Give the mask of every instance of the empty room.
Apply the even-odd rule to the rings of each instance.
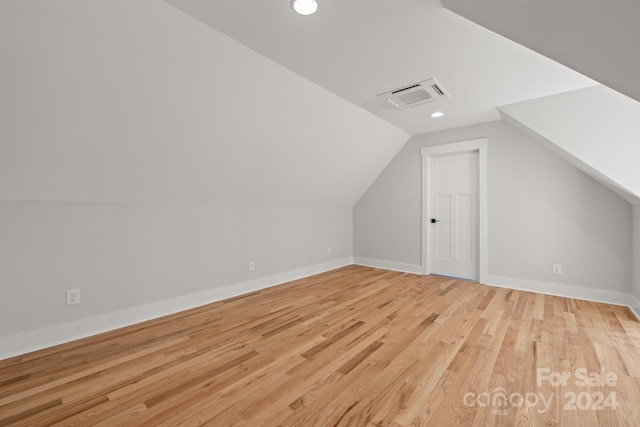
[[[544,426],[640,426],[640,4],[637,0],[489,1],[447,0],[0,0],[0,426]]]

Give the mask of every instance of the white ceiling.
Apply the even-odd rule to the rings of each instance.
[[[359,105],[375,100],[377,94],[433,77],[449,92],[452,98],[402,111],[389,110],[378,113],[382,118],[412,134],[416,134],[481,122],[499,119],[498,106],[595,85],[593,81],[574,71],[465,19],[442,7],[439,0],[319,0],[319,11],[311,16],[300,16],[292,11],[289,0],[164,0],[260,53],[353,103]],[[446,112],[443,118],[431,119],[428,114],[436,110]]]
[[[640,103],[605,86],[600,85],[592,87],[522,102],[500,107],[501,112],[507,121],[535,138],[567,161],[610,188],[632,204],[640,204],[640,169],[637,162],[640,157]]]
[[[539,0],[535,1],[517,0],[485,0],[481,2],[464,0],[443,0],[444,6],[465,17],[574,69],[640,102],[640,48],[640,0],[623,0],[612,2],[597,0]]]
[[[2,0],[0,8],[0,200],[47,200],[140,203],[213,203],[225,206],[255,204],[352,206],[409,137],[405,132],[374,116],[158,0],[115,0],[91,2],[83,0]]]

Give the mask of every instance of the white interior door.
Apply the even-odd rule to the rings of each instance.
[[[478,214],[479,210],[478,195],[478,151],[436,156],[431,157],[429,184],[429,214],[427,227],[431,227],[429,243],[430,273],[474,280],[478,280]]]

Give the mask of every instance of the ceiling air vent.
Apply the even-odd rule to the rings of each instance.
[[[433,102],[441,98],[445,97],[449,98],[449,96],[439,83],[434,79],[429,79],[424,81],[378,95],[379,99],[384,101],[396,108],[401,110],[411,108],[428,103]]]

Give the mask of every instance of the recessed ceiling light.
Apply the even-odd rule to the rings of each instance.
[[[298,13],[302,15],[310,15],[316,12],[318,5],[316,0],[292,0],[291,4],[293,9]]]
[[[439,118],[443,116],[445,114],[442,112],[437,111],[439,112],[435,112],[430,115],[433,118]]]

